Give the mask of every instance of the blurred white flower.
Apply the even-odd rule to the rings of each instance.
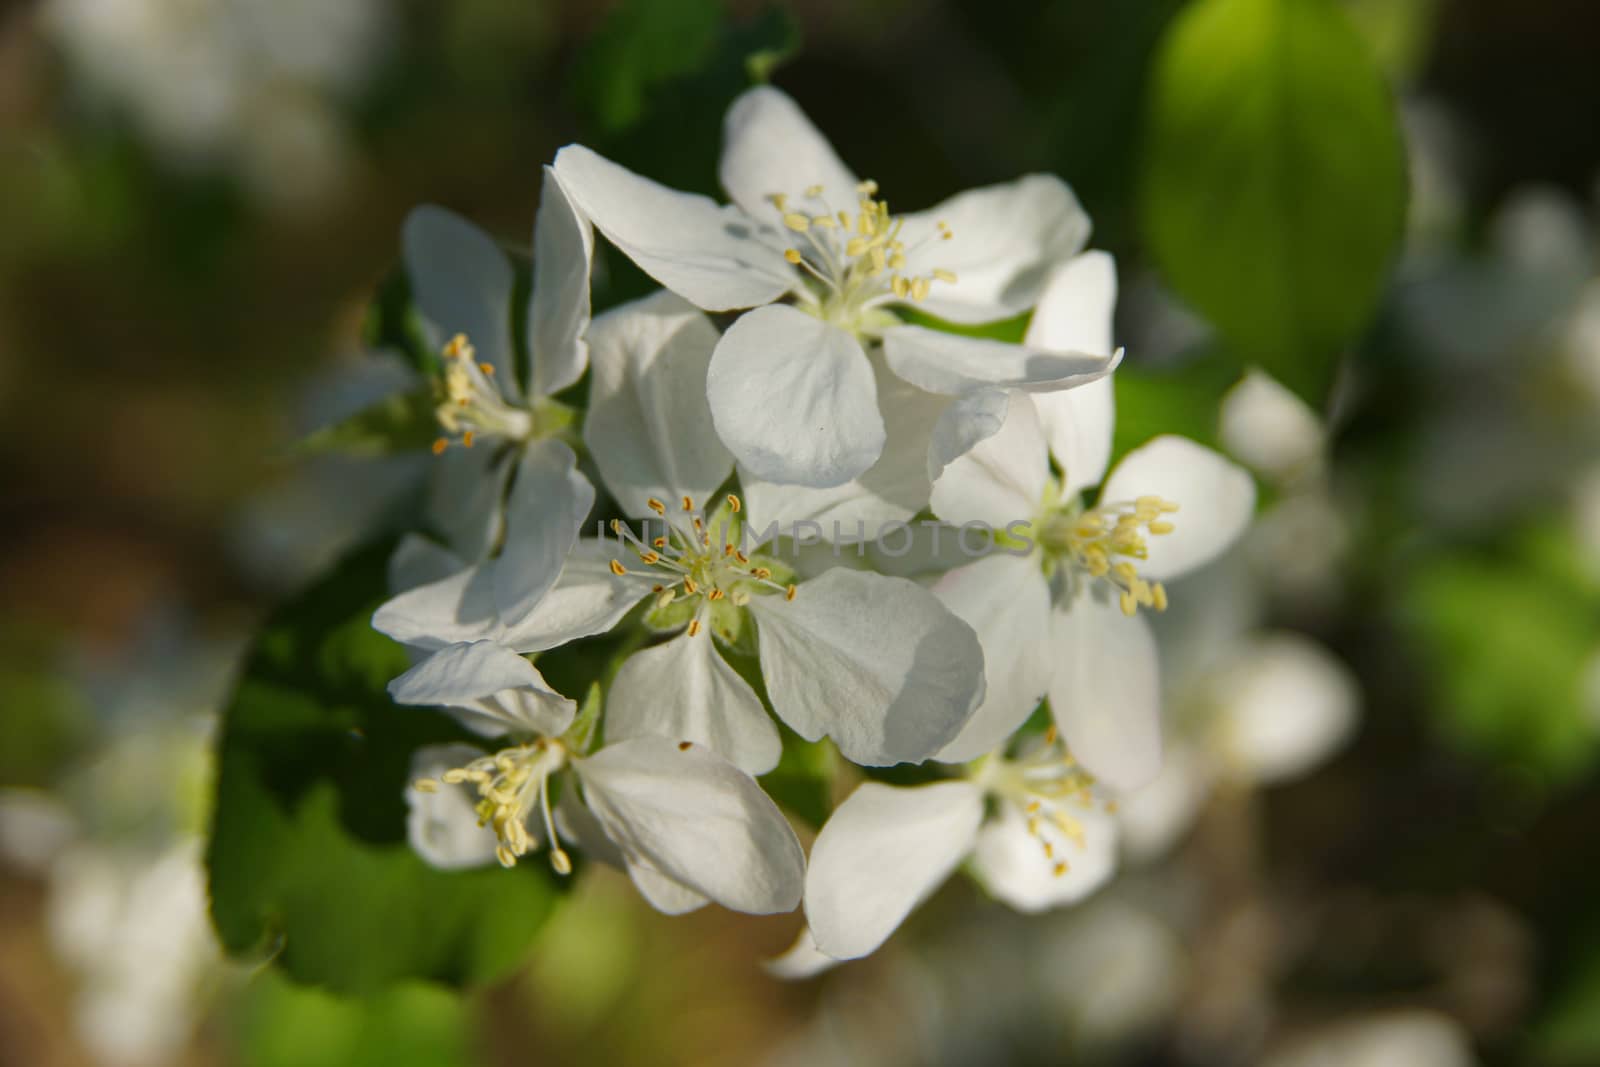
[[[346,150],[340,103],[365,85],[389,40],[391,8],[384,0],[273,0],[48,0],[42,21],[91,99],[127,113],[142,135],[173,161],[188,166],[231,166],[273,206],[295,206],[333,191],[344,177]]]
[[[1253,370],[1224,396],[1220,413],[1219,437],[1224,448],[1250,467],[1280,482],[1316,473],[1320,467],[1324,445],[1324,433],[1321,421],[1305,402],[1264,372]]]
[[[1439,1013],[1417,1010],[1370,1016],[1334,1024],[1295,1041],[1264,1059],[1262,1067],[1470,1067],[1477,1062],[1465,1030],[1454,1020]]]
[[[65,850],[51,870],[48,925],[56,950],[81,979],[74,1006],[78,1033],[99,1062],[113,1067],[170,1064],[188,1039],[193,1022],[204,1003],[205,981],[221,964],[221,954],[209,924],[200,840],[188,837],[151,856],[86,841]]]

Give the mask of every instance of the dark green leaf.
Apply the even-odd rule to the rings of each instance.
[[[388,545],[374,545],[355,555],[269,621],[249,658],[222,723],[215,818],[207,855],[213,918],[225,949],[236,955],[274,949],[277,963],[297,980],[346,992],[367,992],[404,979],[425,978],[459,984],[496,977],[518,963],[556,900],[555,877],[543,863],[524,863],[514,870],[437,871],[424,863],[406,844],[404,791],[412,753],[419,745],[464,739],[464,733],[442,714],[395,706],[385,694],[386,683],[409,666],[402,648],[370,629],[370,614],[383,598]]]
[[[1407,183],[1395,105],[1369,50],[1333,0],[1199,0],[1172,25],[1158,61],[1143,164],[1142,213],[1147,240],[1158,264],[1177,293],[1210,319],[1244,362],[1258,363],[1320,410],[1331,384],[1340,350],[1368,322],[1403,230]]]

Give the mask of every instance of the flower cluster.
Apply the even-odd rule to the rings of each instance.
[[[1218,556],[1251,520],[1253,481],[1220,455],[1180,437],[1157,437],[1112,463],[1115,267],[1107,254],[1085,250],[1090,223],[1066,185],[1044,174],[961,194],[926,212],[895,213],[878,185],[851,172],[788,96],[758,87],[730,109],[720,173],[731,204],[670,190],[574,144],[545,169],[528,306],[514,310],[514,268],[492,240],[443,209],[419,208],[405,225],[404,260],[415,308],[440,361],[429,533],[408,535],[391,565],[393,591],[373,625],[413,650],[415,666],[390,686],[398,704],[443,708],[483,742],[420,749],[408,795],[412,845],[439,867],[516,863],[537,852],[566,875],[574,852],[622,867],[653,906],[675,914],[711,901],[754,914],[806,909],[807,929],[775,971],[798,975],[871,952],[964,860],[993,895],[1027,912],[1077,900],[1105,881],[1114,865],[1117,797],[1153,779],[1160,766],[1160,683],[1149,616],[1168,607],[1168,582]],[[894,764],[921,764],[914,786],[867,779],[837,805],[807,852],[759,780],[784,760],[786,739],[835,751],[844,784]],[[596,230],[663,289],[591,318],[589,285]],[[610,665],[589,673],[586,693],[557,691],[549,664],[594,638],[607,643]],[[877,534],[921,516],[916,529],[964,534],[887,562],[866,551]],[[1031,315],[1020,343],[972,327]]]

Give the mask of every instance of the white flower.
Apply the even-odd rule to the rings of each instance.
[[[569,447],[557,437],[570,429],[574,414],[552,397],[581,378],[589,357],[583,336],[590,320],[589,275],[593,251],[592,229],[574,207],[550,167],[546,167],[534,238],[534,280],[527,309],[529,364],[518,371],[512,331],[514,273],[506,256],[489,236],[451,212],[429,205],[412,210],[403,227],[403,259],[426,341],[443,355],[438,418],[444,433],[433,445],[441,459],[430,489],[429,518],[461,557],[473,562],[491,550],[502,532],[500,506],[508,480],[524,453],[543,453],[542,467],[572,470],[576,462]],[[551,522],[559,524],[564,508],[552,507]]]
[[[610,311],[593,325],[594,383],[586,437],[607,486],[628,514],[651,519],[644,539],[617,523],[613,574],[655,598],[647,621],[659,632],[683,631],[668,641],[630,656],[614,682],[607,726],[611,739],[654,734],[703,742],[751,773],[765,773],[778,763],[780,738],[754,690],[724,659],[713,643],[738,644],[754,622],[763,678],[776,714],[809,741],[829,735],[855,763],[881,764],[925,759],[951,739],[967,719],[982,689],[982,660],[975,634],[925,590],[911,581],[837,569],[797,584],[780,560],[747,553],[738,498],[731,496],[709,521],[701,511],[709,495],[732,471],[733,459],[712,431],[703,384],[716,335],[702,314],[676,296],[663,294]]]
[[[1202,675],[1180,684],[1184,696],[1170,725],[1176,737],[1157,779],[1124,799],[1118,814],[1125,844],[1133,855],[1159,854],[1188,828],[1216,782],[1255,788],[1296,780],[1316,768],[1350,740],[1359,718],[1360,694],[1352,673],[1318,643],[1289,632],[1265,632],[1230,636],[1223,660],[1209,664]]]
[[[753,779],[713,753],[690,742],[648,736],[610,744],[591,755],[585,753],[593,718],[575,721],[575,704],[549,688],[532,663],[490,641],[447,648],[394,681],[389,690],[398,703],[442,706],[470,729],[504,745],[492,755],[467,745],[428,747],[418,751],[413,765],[424,775],[409,790],[411,843],[426,859],[442,867],[472,866],[493,858],[510,867],[522,856],[545,847],[558,874],[571,872],[571,861],[562,844],[563,832],[599,858],[617,860],[651,904],[673,915],[715,901],[735,910],[761,914],[791,911],[800,899],[805,857],[791,827]],[[567,778],[559,816],[551,798],[558,776]]]
[[[553,648],[570,641],[609,630],[648,590],[650,585],[613,574],[603,546],[578,542],[579,528],[594,499],[592,485],[571,466],[572,452],[561,444],[558,449],[527,449],[520,458],[506,507],[504,548],[498,556],[474,564],[415,535],[404,540],[391,563],[391,587],[405,590],[381,606],[373,616],[373,627],[400,642],[425,651],[482,639],[494,640],[525,653]]]
[[[832,813],[812,848],[805,889],[806,930],[789,953],[769,965],[781,977],[804,977],[838,961],[866,956],[882,944],[913,909],[935,891],[965,858],[971,857],[977,875],[992,894],[1019,911],[1031,913],[1076,902],[1103,885],[1114,869],[1117,830],[1089,775],[1073,762],[1052,732],[1019,759],[1010,760],[997,753],[974,766],[963,779],[904,788],[866,781]]]
[[[1165,609],[1164,582],[1213,559],[1243,531],[1254,509],[1254,486],[1246,473],[1216,453],[1181,437],[1161,436],[1128,454],[1106,480],[1095,504],[1086,508],[1078,491],[1101,480],[1109,457],[1113,408],[1107,381],[1060,397],[1049,449],[1040,413],[1027,393],[976,394],[957,403],[936,435],[935,451],[952,458],[935,479],[931,502],[935,514],[953,524],[976,522],[1011,535],[1005,550],[950,572],[934,587],[940,598],[979,632],[989,683],[987,699],[960,736],[939,755],[942,760],[966,760],[1000,745],[1046,695],[1071,750],[1096,777],[1121,790],[1137,787],[1152,778],[1160,765],[1159,686],[1155,643],[1139,608]],[[1051,451],[1064,472],[1059,482],[1051,477]]]
[[[742,95],[728,112],[720,174],[733,205],[666,189],[574,144],[559,152],[554,168],[580,209],[619,248],[657,281],[707,311],[749,309],[722,335],[712,361],[707,389],[717,432],[749,474],[758,479],[821,489],[839,486],[867,472],[885,451],[886,431],[878,373],[866,347],[881,344],[882,363],[901,380],[929,393],[953,395],[988,386],[1063,389],[1102,377],[1116,365],[1110,353],[1057,350],[964,337],[902,322],[890,309],[905,304],[960,324],[1014,317],[1032,306],[1048,268],[1077,254],[1088,237],[1088,219],[1060,179],[1041,174],[955,196],[932,211],[894,217],[874,182],[857,180],[789,97],[765,86]]]

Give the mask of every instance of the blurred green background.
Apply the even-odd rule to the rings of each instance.
[[[0,1064],[930,1063],[1600,1064],[1600,430],[1600,204],[1600,7],[1577,0],[1230,0],[1246,14],[1173,38],[1180,0],[743,3],[637,0],[601,4],[460,0],[50,0],[0,4],[0,461],[7,473],[0,576]],[[907,207],[1037,169],[1073,184],[1119,266],[1119,415],[1125,437],[1175,429],[1230,447],[1219,404],[1239,361],[1261,362],[1303,393],[1332,388],[1328,457],[1313,470],[1265,475],[1272,507],[1247,561],[1251,624],[1314,637],[1354,674],[1363,711],[1355,740],[1318,770],[1265,792],[1219,788],[1178,845],[1084,907],[1039,920],[1013,916],[963,882],[939,896],[883,954],[806,986],[767,981],[756,965],[793,937],[794,920],[654,915],[617,878],[592,869],[514,977],[464,998],[422,984],[350,1001],[215,958],[196,861],[207,814],[212,723],[251,627],[394,507],[414,462],[292,455],[298,437],[383,390],[383,368],[362,339],[367,304],[396,261],[400,219],[416,202],[442,203],[525,249],[543,162],[580,140],[665,183],[713,193],[722,111],[754,72],[792,93],[856,169]],[[1207,124],[1206,101],[1253,93],[1250,4],[1301,20],[1267,51],[1272,69],[1334,70],[1327,80],[1288,85],[1267,145]],[[642,282],[612,255],[595,283],[601,305],[638,291]],[[1207,183],[1251,190],[1205,241]]]

